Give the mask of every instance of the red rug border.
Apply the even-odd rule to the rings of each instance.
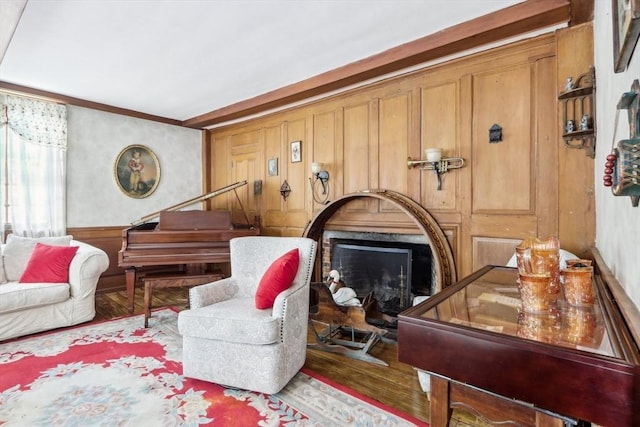
[[[337,382],[319,374],[307,368],[302,367],[301,372],[323,382],[328,385],[354,397],[378,408],[393,414],[410,422],[414,423],[418,426],[426,427],[430,427],[430,424],[416,418],[395,408],[394,408],[365,395]]]

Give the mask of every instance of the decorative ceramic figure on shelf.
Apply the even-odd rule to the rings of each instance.
[[[584,114],[581,118],[579,126],[579,130],[582,131],[586,131],[590,129],[590,117],[586,114]]]
[[[566,91],[570,91],[574,89],[574,83],[572,77],[567,77],[565,88]]]
[[[336,304],[344,306],[361,306],[361,303],[353,289],[345,286],[340,277],[340,273],[336,270],[331,270],[327,279],[327,283]]]
[[[568,120],[566,124],[565,131],[566,134],[571,133],[575,131],[576,129],[574,120]]]

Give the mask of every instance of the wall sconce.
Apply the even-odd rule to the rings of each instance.
[[[442,157],[444,151],[440,148],[425,148],[426,160],[413,160],[408,156],[407,165],[409,169],[418,167],[422,170],[433,170],[437,176],[437,190],[441,191],[441,175],[445,173],[450,169],[462,168],[465,164],[465,159],[458,157]]]
[[[327,204],[329,195],[329,186],[328,182],[329,178],[329,174],[327,170],[322,170],[322,163],[314,162],[311,167],[313,178],[309,178],[309,180],[311,187],[313,199],[316,203],[321,204]],[[322,192],[319,196],[317,189],[319,181],[322,188]]]
[[[291,189],[286,179],[282,184],[279,191],[284,201],[286,201],[291,191]]]

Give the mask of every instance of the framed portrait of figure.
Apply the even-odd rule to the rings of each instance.
[[[145,198],[152,194],[156,189],[160,180],[160,167],[158,159],[151,149],[143,145],[131,145],[124,148],[118,155],[115,161],[114,168],[114,173],[116,182],[121,191],[128,196],[134,198]]]

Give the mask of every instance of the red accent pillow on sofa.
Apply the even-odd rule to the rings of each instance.
[[[67,283],[69,276],[69,267],[71,262],[79,248],[78,246],[54,246],[37,243],[26,266],[25,270],[19,281],[21,283]]]
[[[274,302],[278,294],[290,287],[297,273],[299,262],[299,253],[297,248],[286,253],[274,261],[265,272],[259,283],[255,296],[255,304],[257,309],[265,309],[273,307]]]

